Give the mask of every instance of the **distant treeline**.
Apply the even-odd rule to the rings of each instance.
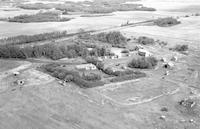
[[[79,3],[71,2],[67,2],[64,4],[45,4],[41,3],[29,4],[22,4],[17,6],[24,9],[33,9],[37,10],[44,9],[50,9],[55,8],[64,12],[79,12],[96,13],[111,13],[117,11],[155,11],[156,9],[149,7],[144,7],[143,5],[139,4],[125,4],[122,2],[103,2],[100,1],[96,2],[77,2]],[[89,6],[84,6],[87,5]]]
[[[8,21],[11,22],[16,22],[25,23],[40,22],[61,22],[68,21],[71,19],[69,18],[61,18],[59,14],[58,13],[50,12],[46,12],[42,13],[39,13],[31,15],[26,15],[28,14],[16,16],[12,18],[9,18]]]
[[[0,42],[3,44],[23,44],[35,42],[39,41],[48,40],[60,38],[68,36],[67,31],[60,31],[62,32],[57,31],[55,32],[46,33],[31,35],[22,35],[11,37],[0,39]]]

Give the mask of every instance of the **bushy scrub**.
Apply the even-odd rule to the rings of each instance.
[[[156,58],[154,57],[139,57],[141,58],[136,58],[132,59],[132,61],[127,65],[131,68],[137,68],[144,69],[148,69],[152,68],[157,65],[158,62]]]
[[[166,17],[168,18],[160,18],[156,20],[154,20],[154,24],[161,27],[167,27],[176,25],[182,23],[176,19],[171,17]]]
[[[145,45],[154,44],[155,42],[153,38],[151,38],[144,36],[140,36],[137,41],[138,41],[138,43]]]
[[[189,49],[188,45],[176,45],[174,49],[175,50],[181,52],[187,51]]]

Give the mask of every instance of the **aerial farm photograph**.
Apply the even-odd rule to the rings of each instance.
[[[0,0],[0,129],[200,129],[200,0]]]

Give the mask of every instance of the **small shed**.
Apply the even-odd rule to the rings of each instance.
[[[152,56],[152,54],[146,50],[144,49],[139,49],[138,51],[138,55],[146,57],[148,57]]]
[[[96,70],[97,69],[96,66],[90,63],[91,64],[84,64],[76,65],[76,68],[80,70]]]

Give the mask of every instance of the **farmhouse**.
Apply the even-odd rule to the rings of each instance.
[[[84,64],[76,65],[76,69],[83,70],[96,70],[97,69],[96,66],[90,63],[91,64]]]
[[[138,51],[138,55],[148,57],[152,56],[152,54],[146,50],[144,49],[139,49]]]

